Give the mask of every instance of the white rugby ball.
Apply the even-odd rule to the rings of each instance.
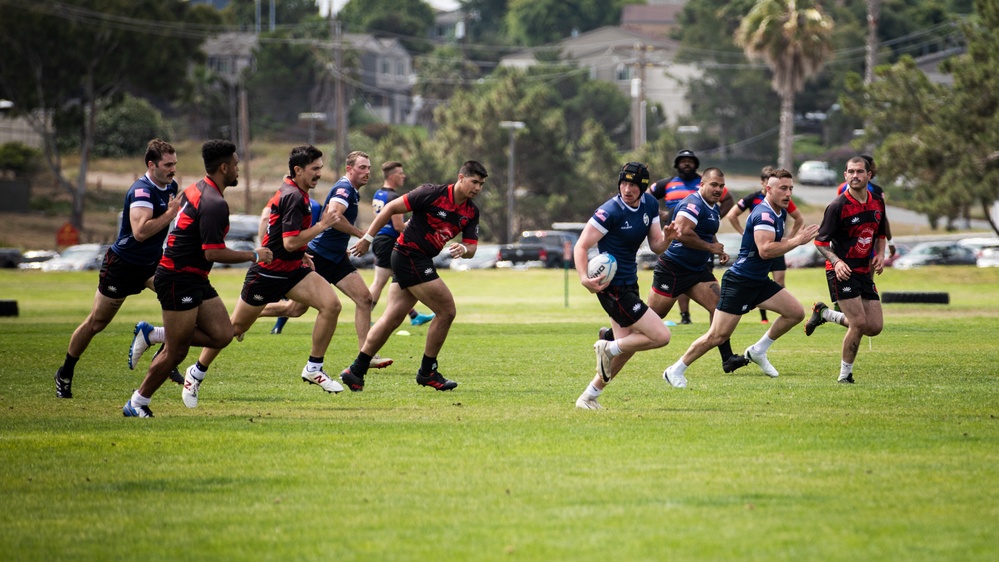
[[[604,282],[607,283],[611,282],[616,273],[617,267],[617,260],[613,255],[606,253],[600,253],[589,260],[587,272],[590,279],[605,275]]]

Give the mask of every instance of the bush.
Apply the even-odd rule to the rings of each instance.
[[[0,145],[0,171],[7,172],[13,172],[14,175],[22,175],[32,173],[36,168],[37,162],[40,155],[39,151],[21,142],[11,142]]]
[[[111,157],[143,155],[149,140],[156,138],[167,140],[172,136],[172,130],[159,111],[146,100],[126,95],[121,102],[100,112],[97,117],[95,135],[94,152],[95,156]]]

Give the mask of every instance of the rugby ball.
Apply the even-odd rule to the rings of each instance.
[[[587,272],[590,279],[605,275],[604,283],[610,283],[616,274],[617,266],[617,260],[613,255],[606,253],[600,253],[589,260]]]

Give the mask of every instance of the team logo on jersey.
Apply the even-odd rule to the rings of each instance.
[[[181,298],[181,303],[185,304],[189,304],[193,302],[193,297],[189,296],[185,296]]]
[[[459,220],[459,226],[462,230],[468,224],[469,220],[467,217],[461,217]]]
[[[698,216],[700,211],[699,207],[696,204],[692,203],[688,203],[686,206],[687,211],[691,212],[692,213],[696,216]]]
[[[342,188],[338,188],[336,192],[336,196],[342,197],[346,197],[349,196],[349,190],[346,188],[340,187]]]
[[[626,220],[623,226],[621,226],[622,231],[623,230],[627,230],[632,228],[629,222],[627,221]]]
[[[601,222],[602,222],[606,221],[608,217],[606,213],[603,209],[599,209],[595,212],[594,216]]]
[[[643,221],[645,226],[649,226],[650,222],[650,219],[648,215],[643,215]]]
[[[851,221],[852,224],[856,224],[860,222],[860,217],[856,216],[854,216]]]
[[[761,213],[761,220],[764,222],[771,223],[769,224],[774,224],[774,217],[769,213],[765,211]]]
[[[149,197],[149,191],[143,188],[138,188],[134,191],[134,195],[137,197]]]
[[[443,210],[441,210],[436,213],[438,217],[442,218],[446,218],[447,216],[447,212]]]

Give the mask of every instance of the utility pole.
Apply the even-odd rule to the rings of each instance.
[[[507,200],[507,243],[511,244],[516,241],[515,234],[515,184],[514,180],[515,168],[515,135],[516,131],[525,127],[525,123],[520,121],[501,121],[498,125],[502,128],[508,129],[509,133],[508,185]]]
[[[250,148],[248,106],[247,93],[245,87],[241,86],[239,96],[240,129],[239,140],[239,151],[241,158],[241,170],[242,180],[245,181],[245,214],[255,214],[252,207],[250,161],[251,159]]]
[[[343,61],[341,23],[335,15],[331,13],[330,24],[334,42],[334,66],[333,70],[334,88],[334,125],[335,129],[334,144],[334,168],[339,174],[340,166],[344,165],[347,152],[347,116],[346,112],[343,79]]]
[[[645,143],[645,109],[646,105],[645,96],[646,92],[645,88],[646,68],[647,64],[646,57],[647,51],[652,47],[637,42],[634,46],[635,59],[634,63],[638,76],[632,78],[631,86],[632,108],[632,145],[634,150],[641,148]]]

